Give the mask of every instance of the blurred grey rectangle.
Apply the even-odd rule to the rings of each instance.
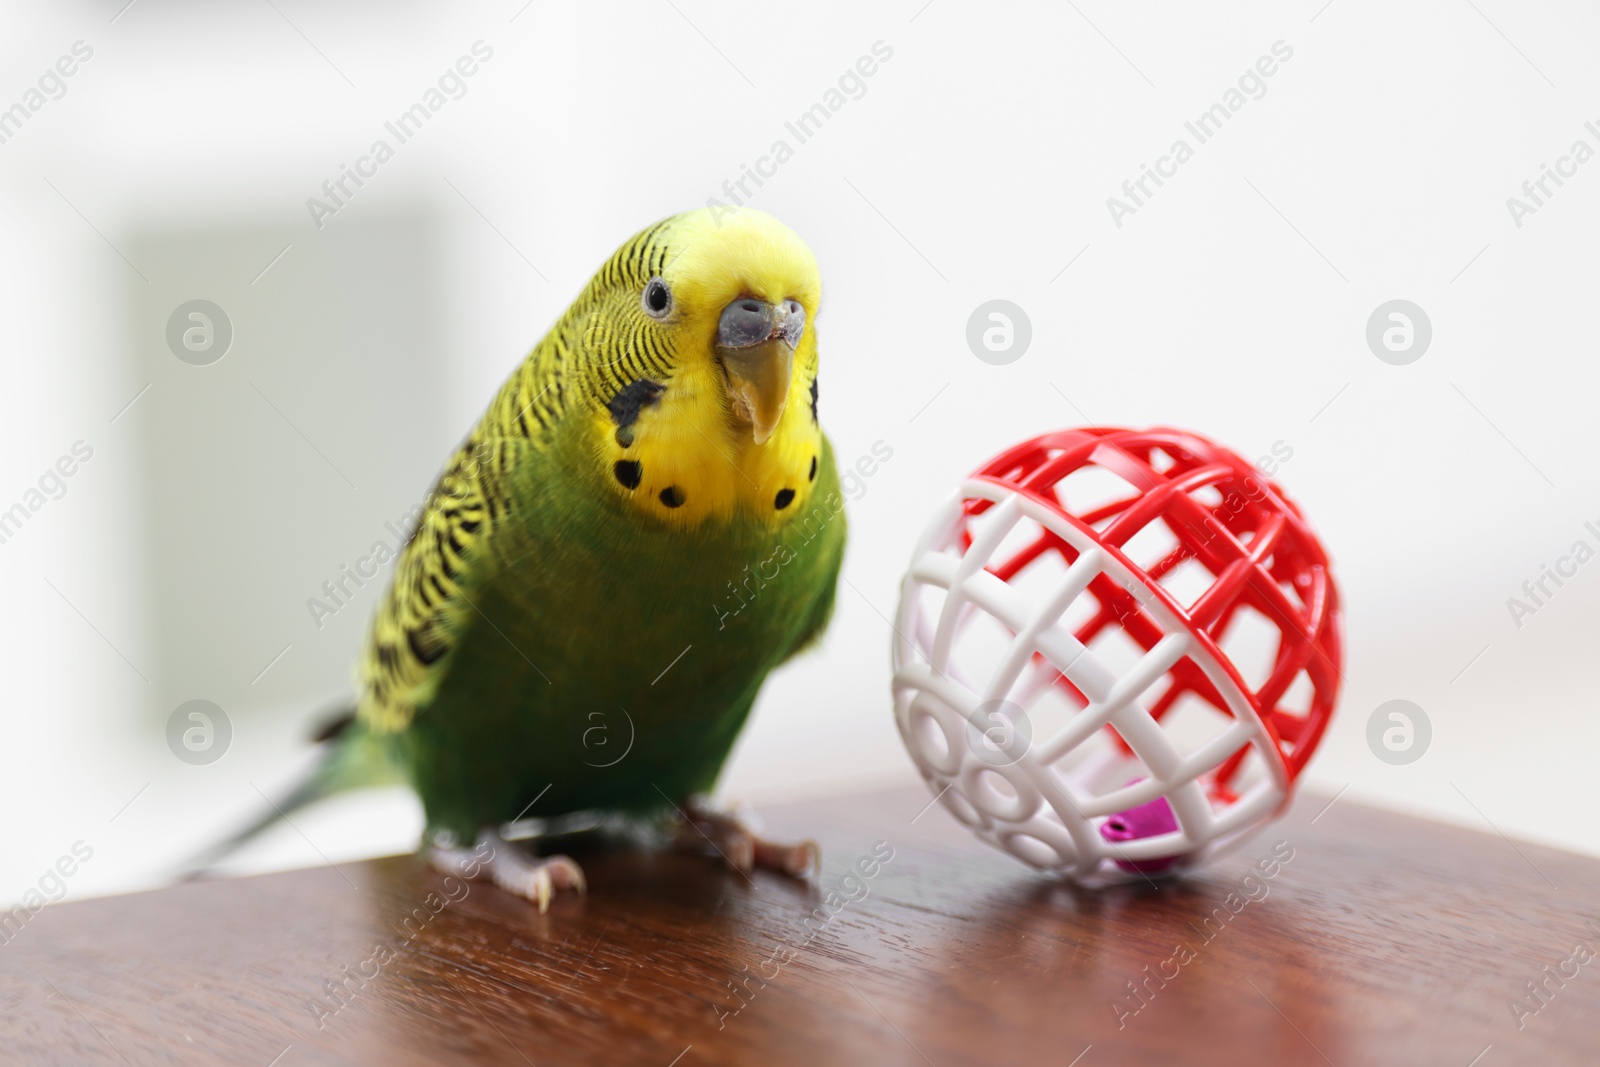
[[[129,251],[152,283],[131,285],[131,335],[138,337],[141,380],[150,384],[137,412],[145,448],[143,501],[155,711],[162,715],[185,699],[208,698],[235,715],[266,706],[305,705],[309,710],[349,691],[353,659],[409,517],[426,494],[452,431],[440,427],[441,329],[440,241],[432,216],[422,209],[375,218],[345,218],[320,230],[218,226],[140,233]]]

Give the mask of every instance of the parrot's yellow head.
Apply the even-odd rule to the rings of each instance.
[[[703,209],[672,217],[636,235],[601,269],[570,313],[562,331],[586,373],[590,443],[612,490],[636,506],[669,522],[691,524],[744,511],[776,524],[798,513],[808,500],[822,461],[822,437],[817,418],[817,351],[814,329],[822,290],[815,258],[798,236],[767,213]]]

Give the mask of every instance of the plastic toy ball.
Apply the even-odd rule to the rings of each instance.
[[[1254,464],[1198,434],[1172,429],[1085,428],[1047,434],[1017,445],[986,463],[963,483],[926,528],[902,587],[893,653],[896,724],[913,759],[942,804],[983,839],[1034,866],[1090,881],[1177,872],[1205,861],[1281,813],[1327,725],[1339,689],[1342,655],[1339,600],[1325,551],[1297,508]]]

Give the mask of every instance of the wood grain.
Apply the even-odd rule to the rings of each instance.
[[[649,1064],[910,1064],[1325,1064],[1591,1064],[1600,1061],[1600,959],[1564,965],[1576,977],[1547,979],[1582,944],[1600,951],[1600,861],[1367,809],[1349,801],[1304,796],[1289,817],[1204,874],[1181,882],[1084,891],[1053,881],[974,841],[917,790],[772,809],[766,821],[773,833],[817,836],[826,856],[819,890],[760,873],[750,881],[699,857],[607,847],[579,854],[592,886],[587,898],[560,895],[546,916],[486,885],[451,882],[410,856],[47,907],[0,949],[0,1062],[36,1064]],[[828,895],[883,840],[894,857],[845,887],[855,899],[833,914]],[[1546,981],[1543,1003],[1528,996],[1527,981]],[[1281,859],[1270,879],[1256,864]]]

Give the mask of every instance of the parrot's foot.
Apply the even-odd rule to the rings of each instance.
[[[432,848],[429,860],[440,870],[466,878],[488,878],[501,888],[536,903],[541,913],[547,912],[554,891],[572,889],[581,894],[586,891],[586,880],[581,868],[570,858],[564,855],[537,857],[530,855],[519,844],[506,840],[496,830],[481,831],[476,849]]]
[[[692,847],[709,842],[732,869],[747,875],[758,867],[798,878],[809,878],[820,870],[820,848],[815,841],[807,840],[791,845],[774,843],[758,836],[735,816],[714,810],[701,800],[690,800],[684,810],[686,822],[677,829],[673,844],[679,847]]]

